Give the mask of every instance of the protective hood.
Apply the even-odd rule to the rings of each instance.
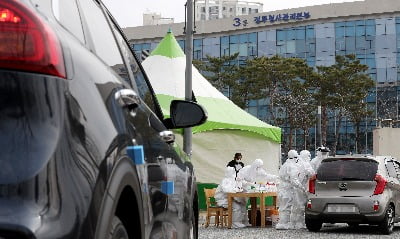
[[[311,158],[311,153],[307,150],[302,150],[300,153],[300,158],[304,160],[308,160],[308,162]]]
[[[263,162],[261,159],[257,159],[250,165],[255,169],[261,167],[262,167],[264,163]]]
[[[288,153],[288,159],[293,159],[298,157],[298,154],[296,150],[290,150]]]
[[[258,170],[260,167],[261,169],[263,165],[263,161],[260,159],[256,159],[256,160],[251,163],[251,164],[246,166],[238,172],[238,176],[237,176],[241,181],[242,179],[248,182],[254,182],[257,176]]]

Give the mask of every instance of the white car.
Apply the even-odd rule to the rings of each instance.
[[[393,231],[394,223],[400,221],[400,163],[394,158],[390,156],[337,156],[324,159],[317,171],[317,173],[309,182],[309,194],[305,212],[305,220],[308,230],[313,231],[319,231],[324,223],[347,223],[351,226],[357,226],[360,224],[378,225],[383,234],[389,234]]]

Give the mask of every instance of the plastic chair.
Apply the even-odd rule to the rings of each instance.
[[[207,213],[206,218],[205,227],[209,227],[210,219],[213,215],[215,217],[215,221],[214,225],[219,227],[219,225],[223,226],[224,224],[227,225],[227,219],[226,221],[227,213],[227,209],[220,206],[216,205],[216,202],[213,200],[215,195],[216,188],[210,189],[204,188],[205,197],[206,199]]]

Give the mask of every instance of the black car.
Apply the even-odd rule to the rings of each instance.
[[[203,123],[206,119],[206,114],[202,107],[191,101],[173,101],[171,105],[171,117],[165,119],[146,75],[129,46],[123,33],[107,10],[99,0],[0,0],[0,238],[86,238],[197,238],[198,208],[197,188],[192,164],[182,156],[174,145],[174,134],[169,129],[190,127]]]

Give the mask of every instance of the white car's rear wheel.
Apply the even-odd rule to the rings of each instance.
[[[384,220],[381,222],[379,226],[383,234],[388,235],[392,233],[393,232],[394,224],[394,212],[395,214],[394,207],[391,205],[390,204],[388,208],[386,211]]]

